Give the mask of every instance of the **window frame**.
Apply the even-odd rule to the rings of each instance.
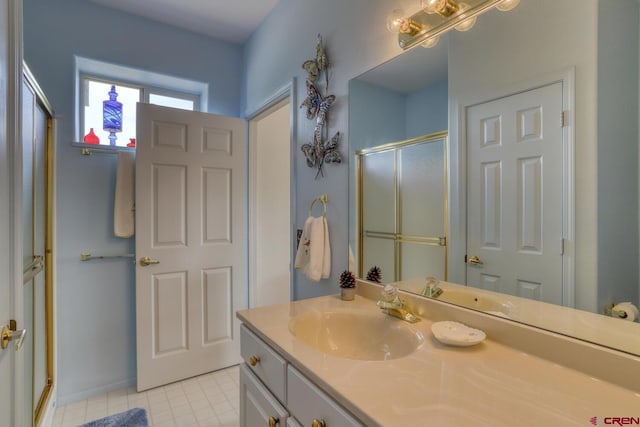
[[[84,116],[85,88],[85,81],[89,80],[132,88],[141,89],[141,102],[148,103],[150,94],[162,95],[185,100],[193,102],[194,111],[206,111],[208,103],[208,83],[180,78],[163,74],[105,62],[87,58],[75,56],[75,73],[76,79],[74,100],[75,104],[74,145],[86,146],[92,145],[83,143],[85,117]],[[100,144],[99,148],[108,147],[108,144]]]

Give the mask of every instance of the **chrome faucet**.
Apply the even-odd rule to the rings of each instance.
[[[381,293],[382,299],[377,302],[377,306],[381,308],[385,313],[392,316],[406,321],[410,323],[415,323],[421,320],[421,319],[414,315],[408,308],[398,295],[398,287],[387,283]]]
[[[439,280],[434,277],[427,277],[426,280],[425,287],[422,292],[422,295],[429,297],[436,298],[440,296],[444,291],[439,286]]]

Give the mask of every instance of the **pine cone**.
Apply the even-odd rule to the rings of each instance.
[[[374,266],[372,267],[371,267],[367,274],[366,279],[369,281],[377,283],[381,283],[381,270],[378,266]]]
[[[352,272],[346,270],[341,273],[339,281],[340,281],[340,287],[343,288],[354,288],[356,285],[355,278]]]

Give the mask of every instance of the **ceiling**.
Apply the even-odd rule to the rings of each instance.
[[[245,42],[275,6],[278,0],[135,0],[89,0],[105,7],[109,7],[157,21],[230,42],[240,44]]]

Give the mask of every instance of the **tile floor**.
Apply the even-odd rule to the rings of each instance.
[[[72,427],[110,415],[138,407],[146,408],[150,427],[177,427],[190,426],[213,427],[238,427],[239,389],[239,366],[229,368],[153,389],[139,393],[134,388],[122,389],[57,408],[55,412],[52,427]]]

